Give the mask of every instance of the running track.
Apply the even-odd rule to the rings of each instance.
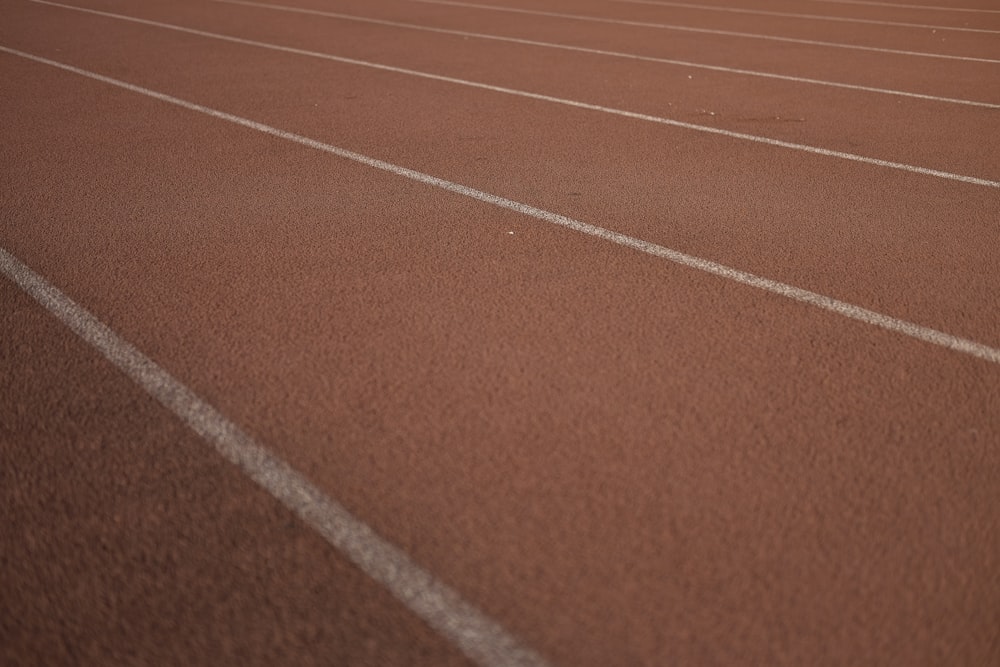
[[[846,0],[468,0],[273,0],[281,3],[149,0],[0,1],[0,353],[1,663],[125,664],[1000,665],[1000,7],[989,0],[850,2]]]

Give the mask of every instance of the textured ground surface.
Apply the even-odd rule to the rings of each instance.
[[[41,275],[551,664],[788,664],[992,665],[1000,662],[1000,11],[988,0],[953,1],[970,12],[830,2],[704,0],[712,6],[857,19],[862,23],[593,0],[502,0],[532,13],[400,0],[297,0],[296,7],[379,19],[378,23],[212,1],[78,0],[101,15],[22,0],[0,0],[0,248]],[[0,280],[0,662],[12,664],[466,664],[462,648],[433,629],[9,280]],[[986,358],[929,342],[435,187],[13,53],[9,49],[112,78],[767,278],[978,344]],[[483,34],[574,47],[578,50],[486,38]],[[738,137],[737,133],[795,144],[782,147]],[[733,68],[814,81],[754,76]]]

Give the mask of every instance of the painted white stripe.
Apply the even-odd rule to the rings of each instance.
[[[976,13],[1000,13],[1000,10],[969,8],[960,8],[945,6],[934,6],[915,4],[903,4],[888,2],[880,2],[869,0],[806,0],[813,2],[821,2],[829,4],[842,4],[885,7],[899,9],[913,9],[937,11],[946,11]]]
[[[992,34],[1000,34],[1000,30],[936,25],[867,19],[810,14],[793,13],[688,3],[674,2],[663,0],[610,0],[611,2],[652,5],[674,8],[690,9],[764,16],[862,24],[935,30],[936,31],[951,31]]]
[[[260,8],[376,25],[503,42],[647,62],[664,64],[732,74],[750,76],[866,92],[984,108],[1000,109],[1000,104],[952,98],[888,89],[734,68],[621,52],[472,32],[378,19],[334,12],[243,0],[210,0],[214,2]],[[30,0],[34,2],[95,13],[91,10],[43,0]]]
[[[0,247],[0,271],[174,414],[261,487],[287,507],[368,575],[386,588],[406,606],[481,666],[541,666],[546,664],[537,654],[521,645],[496,623],[463,599],[453,590],[417,565],[402,551],[378,535],[337,501],[331,498],[148,357],[118,335],[98,319],[4,249]]]
[[[415,3],[443,5],[502,12],[514,13],[629,26],[754,39],[797,44],[873,52],[897,55],[996,64],[1000,64],[1000,60],[994,59],[894,49],[769,35],[659,23],[635,21],[566,13],[470,3],[453,0],[408,0]]]
[[[696,131],[829,157],[987,187],[1000,188],[1000,182],[986,179],[822,148],[686,122],[530,92],[360,60],[283,46],[173,25],[139,18],[93,10],[86,11],[107,17],[245,45],[348,64],[454,84],[531,99],[648,122]]]
[[[263,124],[258,122],[45,58],[0,45],[0,51],[54,67],[155,99],[324,152],[376,169],[557,225],[690,268],[833,312],[839,315],[994,363],[1000,363],[1000,349],[896,318],[813,292],[743,271],[623,234],[410,169]]]

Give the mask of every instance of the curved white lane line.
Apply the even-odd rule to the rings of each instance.
[[[890,316],[810,291],[763,277],[555,213],[338,147],[258,122],[86,70],[0,45],[0,51],[73,73],[155,99],[343,158],[360,164],[560,226],[690,268],[833,312],[839,315],[994,363],[1000,363],[1000,349]]]

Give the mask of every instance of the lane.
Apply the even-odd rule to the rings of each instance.
[[[993,363],[1000,363],[1000,349],[901,320],[799,288],[749,273],[551,212],[380,160],[241,117],[81,69],[0,46],[0,51],[141,95],[303,146],[397,176],[523,215],[545,223],[563,227],[588,236],[753,288],[762,290],[848,318]],[[355,520],[333,504],[323,500],[333,515],[344,516],[338,521],[353,524]],[[287,486],[309,486],[290,473],[289,482],[276,489],[283,497]],[[260,473],[254,465],[249,472],[255,479],[271,477],[271,473]],[[178,406],[179,413],[191,413],[190,404],[202,402],[198,399]],[[377,567],[373,570],[399,570],[399,563]],[[240,435],[227,449],[242,448],[238,441],[247,439]],[[220,416],[220,426],[209,431],[231,429]],[[359,547],[359,555],[371,550],[367,547]],[[157,379],[148,386],[155,387],[163,383]],[[134,365],[138,368],[148,365],[144,360]],[[452,616],[468,616],[468,612],[462,611]],[[320,492],[307,491],[305,495],[318,495]],[[346,532],[338,528],[331,535]],[[27,282],[41,282],[40,277]],[[173,382],[163,375],[163,382]],[[243,454],[234,458],[243,461]],[[108,357],[118,356],[113,351]],[[302,495],[297,490],[292,496]],[[359,532],[348,528],[347,532]],[[422,573],[417,578],[426,578]]]
[[[712,50],[706,50],[704,37],[693,39],[650,40],[650,30],[617,26],[611,33],[620,35],[609,43],[606,26],[575,26],[570,34],[587,36],[577,46],[636,53],[638,44],[642,45],[640,56],[678,59],[743,69],[849,83],[853,82],[875,88],[896,89],[947,97],[1000,102],[1000,87],[992,85],[994,66],[972,63],[935,62],[931,68],[904,68],[898,63],[873,61],[869,58],[855,58],[802,57],[801,48],[788,45],[750,51],[724,43],[714,44]],[[439,7],[440,12],[429,11],[407,2],[398,2],[388,10],[382,4],[357,6],[345,11],[366,15],[383,14],[382,18],[428,24],[428,17],[434,17],[434,23],[459,29],[496,33],[498,24],[487,14],[475,10],[457,17],[452,7]],[[523,25],[512,37],[536,34],[540,41],[568,42],[564,22],[554,19],[538,22],[536,17],[521,17],[521,22],[512,14],[502,25]],[[89,2],[87,6],[129,12],[135,8],[118,0]],[[314,11],[324,11],[314,3]],[[686,52],[677,52],[682,45]]]
[[[721,14],[706,16],[702,12],[649,5],[608,5],[607,0],[595,0],[579,3],[568,0],[548,0],[542,4],[519,1],[493,3],[470,0],[406,0],[415,3],[470,8],[492,13],[520,13],[537,16],[551,16],[570,21],[641,25],[667,33],[690,33],[698,35],[716,35],[735,40],[744,40],[747,45],[773,43],[811,43],[833,53],[852,51],[889,54],[898,53],[918,62],[938,59],[983,60],[997,65],[1000,49],[994,34],[965,33],[955,36],[924,29],[881,26],[833,26],[810,20],[754,16],[737,17]]]
[[[435,34],[444,34],[479,40],[484,40],[616,58],[637,62],[653,62],[663,65],[782,81],[886,95],[904,98],[929,100],[961,105],[995,109],[1000,108],[999,104],[929,95],[900,90],[858,85],[842,82],[786,75],[742,68],[731,68],[685,60],[647,56],[634,53],[604,49],[593,49],[569,44],[531,40],[493,34],[448,29],[412,23],[386,20],[356,15],[246,0],[214,0],[230,4],[263,8],[278,11],[363,24],[376,25]],[[78,11],[99,11],[91,9],[86,10],[76,7]],[[52,4],[48,0],[33,0]]]
[[[512,71],[509,60],[521,54],[520,45],[505,47],[507,53],[483,53],[488,62],[501,62],[499,77],[495,72],[476,72],[473,79],[436,74],[441,60],[452,60],[431,37],[425,44],[408,44],[405,51],[386,63],[375,60],[362,60],[265,41],[242,38],[229,32],[208,31],[124,14],[78,9],[102,17],[268,50],[397,73],[560,104],[635,119],[784,148],[986,186],[1000,188],[1000,182],[968,173],[1000,173],[1000,159],[973,136],[991,129],[1000,130],[1000,115],[993,125],[983,121],[983,109],[971,109],[956,113],[949,126],[953,131],[941,137],[939,115],[909,118],[909,123],[896,122],[888,125],[895,133],[874,128],[861,138],[856,134],[829,147],[831,130],[842,123],[841,115],[853,113],[842,104],[823,104],[824,99],[795,107],[785,107],[785,117],[779,115],[751,117],[714,111],[730,101],[732,91],[706,99],[701,107],[697,98],[686,100],[685,106],[694,109],[692,121],[707,117],[709,124],[691,122],[667,115],[643,114],[640,110],[656,111],[664,108],[683,117],[685,111],[669,109],[674,103],[647,93],[638,101],[615,107],[600,103],[622,104],[622,89],[618,87],[597,96],[598,106],[585,100],[595,99],[589,77],[578,81],[576,86],[556,86],[557,92],[578,97],[555,96],[545,93],[553,88],[548,81],[564,82],[563,70],[548,68],[541,83],[519,81],[515,74],[529,69],[529,63]],[[608,76],[609,82],[629,81],[629,91],[648,89],[644,82],[626,76],[631,70],[618,61],[619,76]],[[821,132],[774,132],[770,127],[807,122],[807,117],[821,128]],[[436,54],[425,70],[402,67],[412,62],[411,52],[424,53],[427,46]],[[751,89],[753,96],[773,104],[774,98],[788,93],[789,85],[782,82],[783,91]],[[453,56],[468,55],[465,39],[448,38],[457,49]],[[919,147],[903,154],[904,163],[894,158],[894,148],[900,144]],[[853,106],[855,112],[876,112],[863,96]],[[566,75],[579,71],[578,60],[565,58]],[[883,110],[899,117],[898,99],[895,104],[884,104]],[[863,138],[867,155],[851,151]],[[316,43],[327,43],[330,32],[319,32]],[[924,133],[906,131],[913,123],[925,128]],[[44,6],[70,10],[73,6],[48,3]],[[453,65],[451,71],[468,78],[464,67],[457,71]],[[718,82],[708,82],[709,90],[719,90]],[[381,50],[365,57],[385,58]],[[978,156],[986,157],[987,166],[980,166]],[[950,159],[941,160],[941,152],[951,153]],[[505,85],[498,87],[489,82],[498,79]],[[376,33],[370,43],[386,36]],[[935,168],[939,163],[954,171]],[[296,14],[292,20],[306,21]],[[932,106],[930,111],[943,111]],[[669,99],[677,99],[675,91]]]
[[[245,664],[468,664],[459,653],[330,547],[320,537],[251,482],[3,276],[0,280],[0,510],[2,517],[0,584],[5,592],[0,619],[3,636],[0,658],[5,664],[217,664],[224,661]]]
[[[982,1],[985,11],[967,8],[935,6],[931,5],[897,4],[874,2],[841,2],[822,0],[808,0],[806,4],[793,0],[758,0],[754,2],[734,2],[730,0],[699,0],[689,3],[706,7],[743,8],[816,14],[841,18],[860,18],[868,20],[903,21],[962,27],[1000,27],[1000,10],[990,8],[989,0]]]
[[[989,13],[993,14],[1000,13],[1000,10],[991,8],[989,0],[979,0],[954,7],[922,3],[918,4],[907,4],[895,2],[881,2],[866,0],[809,0],[813,2],[822,2],[836,4],[874,6],[890,8],[894,10],[903,9],[919,9],[923,11],[941,11],[971,13]]]
[[[1000,30],[983,27],[971,27],[967,22],[963,25],[944,23],[918,23],[913,20],[887,19],[864,18],[856,16],[841,16],[755,7],[677,2],[669,0],[609,0],[616,3],[648,5],[678,9],[694,10],[698,12],[721,12],[730,14],[802,19],[814,22],[823,22],[858,25],[874,25],[943,31],[991,34],[1000,34]]]
[[[871,660],[987,662],[995,658],[997,494],[998,368],[645,258],[417,186],[58,72],[5,58],[19,122],[2,143],[23,174],[4,192],[44,225],[14,224],[3,241],[268,443],[282,444],[288,458],[557,663],[765,661],[775,664]],[[297,98],[282,88],[292,70],[314,91],[320,114],[343,94],[366,94],[359,81],[348,92],[306,65],[269,70],[242,51],[239,58],[261,87],[242,96],[263,113],[274,103],[291,124]],[[192,77],[216,68],[232,82],[241,70],[215,48],[209,57],[175,36],[174,64]],[[161,48],[152,32],[111,40],[129,46],[127,69],[143,62],[141,47]],[[76,19],[76,35],[110,32]],[[101,59],[100,45],[87,45],[86,59]],[[523,152],[543,162],[566,154]],[[397,105],[411,91],[394,84]]]
[[[925,62],[914,68],[911,57],[844,51],[831,57],[828,49],[780,43],[746,44],[718,36],[677,33],[665,38],[663,31],[640,27],[572,21],[558,18],[511,13],[499,13],[459,7],[387,0],[376,3],[341,2],[334,4],[300,0],[293,5],[318,10],[330,10],[456,29],[500,34],[630,52],[657,57],[678,58],[739,68],[751,69],[976,100],[1000,101],[1000,85],[995,85],[996,64],[938,60]],[[101,3],[87,2],[88,6],[121,7],[119,3],[109,0]]]
[[[997,314],[985,307],[996,295],[997,234],[993,224],[997,195],[988,189],[846,166],[818,156],[805,160],[797,155],[594,114],[389,74],[371,79],[367,70],[134,26],[95,17],[67,17],[64,11],[27,6],[28,12],[48,12],[41,34],[32,35],[30,21],[15,31],[19,38],[45,44],[56,59],[78,54],[104,71],[287,129],[556,212],[934,328],[996,346]],[[122,62],[114,44],[87,42],[86,33],[112,32],[134,49],[127,62]],[[156,66],[165,53],[175,60],[176,70]],[[913,267],[948,267],[916,275]],[[955,219],[962,220],[964,236],[954,235]],[[886,202],[886,193],[900,193],[897,201]],[[12,135],[9,146],[15,151],[20,141]],[[324,81],[328,87],[317,91],[314,81]]]

